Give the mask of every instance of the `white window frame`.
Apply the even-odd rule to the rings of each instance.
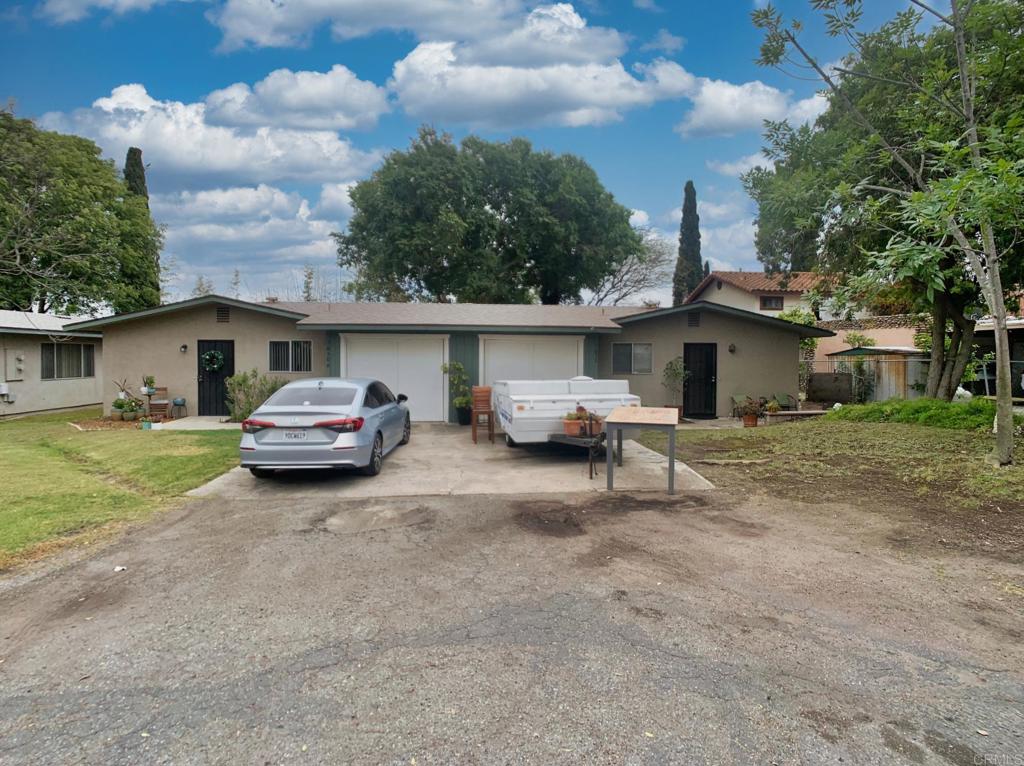
[[[66,380],[77,380],[92,379],[96,377],[96,344],[80,342],[59,343],[50,341],[45,341],[40,344],[40,381],[45,382],[54,382]],[[80,368],[83,374],[76,376],[57,376],[57,366],[56,351],[57,347],[67,347],[70,346],[79,346]],[[51,346],[54,350],[53,368],[54,372],[54,377],[43,377],[43,368],[42,359],[43,351],[46,346]],[[93,348],[93,370],[91,375],[85,375],[85,354],[84,349],[87,345]]]
[[[313,373],[313,349],[312,340],[296,338],[297,339],[272,339],[268,341],[268,371],[274,373]],[[287,343],[288,353],[288,369],[273,369],[272,362],[271,343]],[[300,342],[309,344],[309,354],[310,366],[309,370],[296,370],[293,349],[293,343]]]
[[[654,367],[653,349],[654,343],[650,341],[612,341],[611,367],[613,375],[653,375]],[[615,345],[626,345],[631,346],[631,367],[630,372],[616,372],[614,368],[615,350]],[[647,371],[636,371],[635,356],[635,349],[632,348],[638,345],[646,345],[650,347],[651,351],[651,369]]]

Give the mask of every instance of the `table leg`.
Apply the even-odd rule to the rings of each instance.
[[[621,467],[623,464],[623,438],[621,425],[617,430],[617,445],[618,457],[617,455],[618,465]]]
[[[668,435],[668,452],[669,456],[668,467],[668,494],[674,494],[675,468],[676,434],[676,430],[674,426],[670,428]]]
[[[606,480],[607,490],[611,491],[613,487],[614,455],[614,446],[613,436],[614,426],[609,425],[606,430],[608,441],[606,448],[606,470],[607,478]]]

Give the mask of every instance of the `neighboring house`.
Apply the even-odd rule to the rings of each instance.
[[[94,405],[102,402],[102,337],[98,332],[66,330],[66,325],[75,320],[66,317],[28,312],[0,310],[0,374],[0,417]]]
[[[854,319],[835,319],[816,322],[817,327],[833,331],[834,336],[821,339],[816,346],[814,359],[816,363],[826,362],[833,353],[852,348],[845,338],[847,333],[855,333],[873,339],[876,346],[905,347],[913,348],[915,335],[921,332],[930,333],[930,320],[927,315],[913,314],[871,316]]]
[[[254,303],[210,295],[143,311],[76,323],[75,330],[103,330],[108,379],[136,381],[151,373],[172,397],[185,396],[191,414],[225,415],[225,378],[236,372],[252,369],[288,379],[322,376],[363,376],[381,379],[396,393],[406,393],[413,417],[421,421],[455,420],[448,381],[441,369],[443,362],[461,362],[473,384],[489,384],[501,379],[552,379],[581,375],[624,378],[647,405],[660,405],[671,401],[660,380],[666,362],[683,355],[691,372],[685,395],[691,416],[728,416],[733,395],[797,394],[799,338],[831,336],[829,331],[794,324],[715,303],[693,303],[667,310],[629,307],[407,303]],[[209,351],[219,351],[225,363],[216,373],[204,369],[203,358]],[[107,408],[116,393],[112,383],[103,390]]]
[[[814,313],[814,308],[805,295],[820,284],[822,277],[814,272],[793,272],[786,274],[766,274],[762,272],[714,271],[709,273],[690,294],[684,303],[707,301],[770,316],[774,316],[781,312],[799,308]]]
[[[1007,317],[1007,324],[1011,365],[1012,393],[1014,397],[1024,397],[1024,299],[1021,299],[1020,313],[1021,317]],[[977,321],[975,332],[975,342],[981,355],[994,352],[995,346],[993,321],[989,318]],[[993,361],[979,372],[979,380],[970,385],[971,390],[977,393],[995,395],[995,365]]]

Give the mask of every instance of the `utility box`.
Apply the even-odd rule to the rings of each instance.
[[[6,381],[22,381],[24,378],[24,372],[26,352],[23,350],[9,348],[5,350],[5,363],[4,368]]]

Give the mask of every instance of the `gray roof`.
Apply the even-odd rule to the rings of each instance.
[[[836,334],[832,331],[812,326],[804,325],[749,311],[713,302],[700,300],[670,307],[658,308],[622,317],[618,320],[619,324],[628,324],[653,318],[705,311],[733,316],[779,329],[796,333],[802,337],[831,337]]]
[[[98,334],[90,333],[73,333],[65,331],[65,326],[72,324],[79,320],[69,317],[50,314],[8,310],[0,310],[0,332],[19,334],[60,335],[72,335],[87,337],[98,337]]]
[[[68,325],[69,328],[82,329],[99,328],[108,325],[141,318],[173,312],[182,309],[211,304],[225,305],[245,309],[296,320],[301,319],[303,315],[283,308],[279,308],[272,304],[264,304],[249,302],[217,295],[208,295],[165,304],[152,308],[81,321],[76,321]]]
[[[474,329],[499,328],[602,330],[614,331],[620,329],[614,318],[645,311],[643,307],[621,307],[572,305],[437,303],[309,303],[276,301],[267,305],[307,315],[297,323],[304,327],[395,327],[470,328]]]
[[[880,345],[874,346],[859,346],[830,353],[826,356],[880,356],[890,355],[913,356],[928,356],[928,354],[920,349],[910,346]]]

